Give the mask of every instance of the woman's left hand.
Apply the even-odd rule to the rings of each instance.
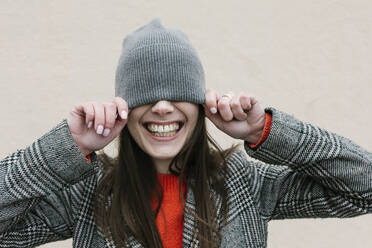
[[[216,127],[231,137],[244,140],[251,144],[256,144],[260,138],[262,134],[265,122],[265,112],[255,97],[245,93],[241,92],[235,95],[229,94],[221,96],[215,91],[211,89],[206,89],[206,102],[204,106],[205,113],[206,115]]]

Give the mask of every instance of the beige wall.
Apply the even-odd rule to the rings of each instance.
[[[114,92],[114,74],[121,49],[121,42],[125,35],[156,17],[160,17],[165,26],[178,28],[187,33],[199,53],[206,72],[207,86],[223,92],[244,90],[255,94],[264,106],[272,106],[292,114],[299,118],[350,138],[372,152],[371,126],[372,46],[372,2],[367,0],[346,0],[298,1],[294,0],[270,1],[253,1],[241,0],[219,1],[192,0],[184,1],[147,1],[87,0],[81,1],[1,0],[0,5],[0,100],[1,158],[17,149],[24,148],[65,118],[75,103],[91,100],[104,101],[112,99]],[[347,219],[310,219],[274,221],[269,224],[269,248],[289,247],[294,248],[352,247],[357,248],[370,247],[372,243],[372,215]],[[226,147],[233,141],[213,127],[218,140]],[[71,247],[71,240],[44,245],[43,247]],[[114,143],[104,149],[109,153],[115,154]]]

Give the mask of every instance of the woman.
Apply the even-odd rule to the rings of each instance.
[[[205,90],[204,71],[195,51],[182,31],[163,28],[159,20],[155,19],[126,37],[116,74],[115,99],[111,102],[90,102],[77,104],[66,119],[27,148],[13,153],[0,162],[0,187],[2,195],[0,205],[0,247],[32,247],[39,244],[73,237],[73,247],[217,247],[266,247],[268,222],[272,219],[315,217],[351,217],[372,212],[372,155],[348,139],[297,119],[274,108],[262,108],[256,98],[244,92],[219,95],[215,90]],[[249,156],[262,161],[248,161],[243,153],[234,147],[222,151],[206,131],[205,117],[230,136],[244,141],[244,149]],[[119,155],[113,160],[104,154],[95,154],[119,135]]]

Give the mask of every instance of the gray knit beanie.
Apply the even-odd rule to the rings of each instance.
[[[191,44],[188,38],[182,31],[175,29],[169,29],[164,27],[159,19],[156,18],[147,24],[139,28],[124,38],[122,46],[122,51],[116,72],[115,85],[115,96],[120,96],[128,103],[128,107],[130,108],[164,99],[174,101],[185,101],[200,104],[205,104],[205,84],[204,71],[197,53]]]

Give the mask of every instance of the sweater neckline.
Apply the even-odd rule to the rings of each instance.
[[[157,176],[159,181],[163,188],[165,192],[170,192],[174,191],[178,192],[179,178],[180,177],[172,174],[166,174],[158,173]],[[185,185],[185,181],[183,181],[183,188]]]

